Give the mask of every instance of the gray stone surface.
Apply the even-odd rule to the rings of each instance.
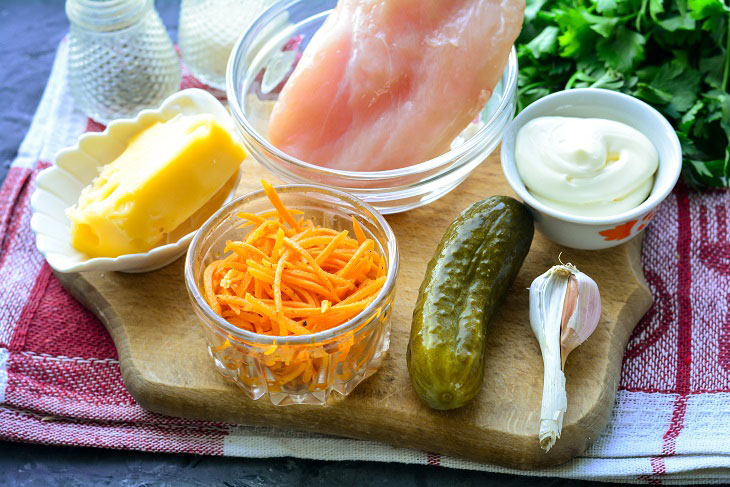
[[[586,482],[534,478],[455,470],[436,467],[364,462],[331,462],[288,459],[251,459],[208,457],[189,455],[155,454],[123,451],[0,443],[0,485],[36,487],[93,485],[98,486],[117,485],[136,487],[156,485],[193,486],[258,487],[275,485],[325,487],[345,486],[400,487],[438,487],[445,486],[464,487],[489,486],[510,487],[539,485],[543,487],[561,486],[582,487],[591,484]]]

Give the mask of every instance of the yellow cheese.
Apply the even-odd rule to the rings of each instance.
[[[91,257],[114,257],[124,254],[145,252],[158,245],[163,237],[181,224],[206,203],[235,174],[246,154],[239,142],[209,114],[178,116],[168,122],[158,122],[134,137],[119,157],[102,168],[100,174],[81,194],[77,204],[66,211],[72,223],[72,246]]]

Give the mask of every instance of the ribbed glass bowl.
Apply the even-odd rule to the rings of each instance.
[[[395,283],[399,266],[399,256],[395,236],[384,218],[369,205],[344,192],[311,185],[290,185],[275,188],[286,207],[304,211],[304,215],[315,223],[335,229],[353,232],[351,215],[355,216],[366,234],[375,241],[377,251],[387,259],[386,283],[371,304],[351,320],[329,330],[301,336],[277,337],[246,331],[226,321],[212,310],[202,295],[204,270],[209,263],[221,257],[227,240],[241,240],[250,230],[240,228],[241,221],[236,215],[241,212],[260,214],[271,210],[271,204],[262,190],[248,194],[229,203],[207,221],[193,239],[185,264],[186,285],[195,311],[201,322],[210,355],[219,371],[228,379],[234,382],[253,400],[267,395],[274,405],[307,404],[324,404],[333,392],[346,396],[362,381],[376,372],[389,348],[391,308],[395,293]],[[303,370],[309,363],[313,367]]]
[[[315,183],[343,189],[365,200],[383,214],[401,212],[427,204],[444,195],[461,183],[499,144],[507,125],[514,116],[517,79],[517,59],[513,49],[501,80],[475,122],[469,125],[452,144],[450,151],[435,158],[409,167],[383,171],[364,172],[335,170],[294,158],[275,147],[267,140],[267,129],[271,110],[281,88],[307,44],[336,4],[336,0],[291,0],[278,2],[258,17],[234,47],[228,63],[226,84],[227,95],[235,121],[242,134],[244,143],[252,156],[278,177],[289,183]]]

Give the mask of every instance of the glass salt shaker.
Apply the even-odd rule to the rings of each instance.
[[[234,44],[261,12],[277,0],[182,0],[179,25],[179,44],[182,58],[192,74],[199,80],[209,86],[224,91],[227,62]]]
[[[79,107],[91,118],[105,124],[114,119],[134,117],[140,110],[159,106],[164,99],[179,89],[181,78],[180,62],[171,40],[151,0],[66,0],[66,12],[71,24],[68,65],[70,89]]]

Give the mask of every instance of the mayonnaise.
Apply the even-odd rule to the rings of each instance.
[[[635,208],[645,200],[651,191],[658,166],[658,153],[649,139],[637,130],[623,123],[604,119],[561,117],[540,117],[530,121],[519,130],[516,140],[515,157],[518,172],[527,188],[534,197],[544,204],[560,211],[579,216],[606,216],[615,215]]]

